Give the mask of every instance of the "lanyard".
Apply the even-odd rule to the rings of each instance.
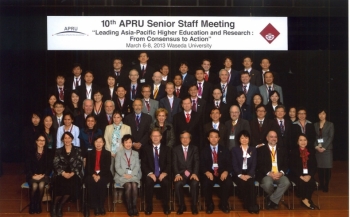
[[[127,161],[128,167],[130,170],[130,164],[132,152],[131,150],[130,157],[129,159],[126,154],[127,153],[124,153]]]

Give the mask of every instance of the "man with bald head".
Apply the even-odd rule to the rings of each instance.
[[[80,130],[81,129],[84,127],[86,117],[91,114],[92,114],[93,110],[93,100],[89,99],[85,99],[83,102],[83,113],[77,116],[74,121],[74,125],[78,126]]]
[[[230,150],[234,147],[239,145],[239,138],[235,137],[243,130],[247,130],[250,134],[250,128],[249,123],[248,121],[241,118],[240,117],[240,110],[238,106],[234,105],[230,107],[230,114],[231,120],[226,121],[225,124],[227,131],[227,141],[226,145],[229,150]]]
[[[158,101],[164,97],[166,96],[165,87],[165,85],[161,83],[162,81],[162,76],[161,72],[157,71],[153,73],[153,78],[152,76],[153,84],[151,86],[151,98]]]
[[[98,129],[101,129],[103,133],[103,135],[106,127],[106,126],[113,123],[113,120],[112,115],[115,108],[115,105],[113,101],[111,100],[106,100],[104,103],[104,111],[102,111],[100,116],[98,116],[97,121],[97,125]]]

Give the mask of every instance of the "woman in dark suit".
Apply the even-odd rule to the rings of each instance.
[[[282,103],[280,101],[280,95],[278,91],[271,91],[269,97],[269,102],[265,105],[267,113],[266,116],[269,119],[274,119],[275,117],[275,109],[278,105],[282,105]]]
[[[296,107],[293,106],[289,108],[289,112],[288,113],[289,117],[293,124],[296,120],[297,121],[296,111]]]
[[[244,199],[244,205],[247,209],[249,213],[254,213],[259,214],[259,208],[256,202],[255,184],[255,172],[257,159],[257,155],[256,148],[252,146],[249,146],[250,139],[250,135],[248,131],[242,130],[238,135],[240,146],[233,147],[231,151],[232,155],[232,160],[233,170],[232,174],[233,180],[236,184],[238,190],[239,188],[241,194]]]
[[[46,146],[47,142],[45,135],[43,133],[39,133],[36,137],[36,147],[29,151],[31,152],[27,154],[26,165],[26,180],[30,187],[30,199],[29,214],[37,213],[38,214],[42,212],[41,206],[41,202],[43,197],[45,185],[49,182],[49,176],[51,172],[52,168],[52,160],[49,159],[47,150]]]
[[[71,195],[73,198],[73,200],[78,198],[81,184],[82,177],[83,163],[83,159],[80,148],[73,145],[72,142],[74,138],[72,134],[68,131],[63,133],[61,140],[65,146],[56,150],[55,157],[53,162],[54,172],[54,203],[51,210],[51,216],[62,216],[62,206],[68,199]]]
[[[85,126],[80,131],[79,137],[80,141],[80,149],[81,147],[83,157],[86,158],[87,154],[87,152],[93,149],[94,149],[94,142],[96,138],[102,135],[102,131],[99,129],[97,129],[96,119],[94,115],[93,114],[89,114],[91,115],[86,116],[85,122]]]
[[[67,105],[66,109],[72,113],[74,117],[75,117],[81,114],[82,112],[81,103],[82,105],[82,103],[79,98],[78,92],[76,90],[72,90],[71,95],[70,101],[67,104]]]
[[[85,185],[87,186],[89,202],[90,207],[94,209],[94,215],[105,215],[106,213],[104,206],[105,201],[106,197],[106,188],[107,184],[112,180],[112,175],[110,170],[111,158],[111,153],[104,148],[105,140],[101,134],[95,138],[93,143],[94,145],[94,150],[88,151],[86,160],[86,164]]]
[[[52,116],[55,115],[54,109],[53,106],[54,104],[57,100],[56,96],[53,94],[49,96],[48,103],[49,106],[44,109],[44,116],[48,115]]]
[[[323,110],[319,110],[318,115],[320,121],[315,123],[314,126],[316,134],[315,145],[316,152],[316,156],[318,171],[318,175],[320,183],[320,188],[324,192],[328,192],[328,188],[329,182],[331,175],[331,170],[333,163],[333,145],[334,131],[334,127],[332,122],[326,121],[326,110],[322,109]]]
[[[246,103],[246,97],[243,91],[239,91],[237,94],[236,100],[236,104],[239,106],[240,110],[240,118],[242,118],[249,121],[250,119],[251,121],[251,113],[250,108]]]
[[[46,146],[50,162],[52,162],[53,161],[56,149],[56,136],[57,132],[53,127],[53,121],[52,116],[47,115],[47,116],[44,117],[43,122],[44,129],[43,132],[45,136],[47,141],[47,145]]]
[[[252,119],[253,120],[257,118],[256,115],[256,107],[259,105],[263,105],[263,99],[260,93],[256,93],[258,94],[254,94],[251,101],[251,108],[250,108]]]
[[[316,172],[316,159],[314,154],[310,150],[315,148],[312,146],[307,147],[308,141],[306,134],[299,134],[297,143],[299,148],[292,150],[291,154],[290,163],[290,178],[296,185],[298,190],[298,194],[301,198],[301,203],[308,208],[314,210],[315,206],[311,199],[314,190],[316,186],[316,181],[315,183],[314,175]]]
[[[302,133],[306,135],[308,141],[307,146],[308,150],[314,154],[315,154],[315,149],[310,147],[314,147],[315,142],[316,134],[314,126],[310,121],[306,119],[307,115],[307,112],[305,108],[301,107],[297,109],[297,114],[298,120],[296,121],[292,124],[292,141],[293,147],[292,145],[291,149],[296,148],[296,149],[299,147],[293,144],[297,144],[298,138],[298,136]]]
[[[31,115],[31,124],[25,127],[23,134],[24,143],[23,156],[25,160],[26,154],[27,154],[34,148],[36,147],[34,146],[37,134],[41,132],[42,131],[41,118],[41,114],[38,112],[32,112]]]
[[[160,129],[162,136],[161,144],[165,144],[169,147],[171,148],[174,144],[175,140],[174,129],[171,123],[168,123],[166,120],[168,113],[168,111],[167,110],[163,108],[158,108],[155,113],[156,121],[150,125],[150,131],[151,133],[153,129],[156,128]]]

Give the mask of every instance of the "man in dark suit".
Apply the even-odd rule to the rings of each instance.
[[[236,138],[238,135],[242,130],[247,130],[250,134],[250,129],[248,121],[238,117],[240,117],[240,110],[238,106],[234,105],[230,107],[230,114],[231,120],[226,121],[225,124],[227,131],[227,138],[226,147],[231,151],[232,148],[239,145],[238,138]]]
[[[173,81],[175,86],[174,93],[174,94],[176,97],[181,99],[182,100],[186,98],[187,96],[188,98],[188,87],[187,87],[181,84],[183,84],[182,76],[180,74],[176,74],[174,77]]]
[[[272,130],[268,134],[266,138],[268,144],[258,149],[257,179],[261,184],[259,185],[263,188],[267,195],[265,199],[265,203],[268,209],[278,209],[278,204],[284,193],[290,187],[290,182],[285,173],[288,168],[288,155],[287,150],[282,146],[278,146],[277,141],[278,137],[276,132]],[[278,184],[275,191],[273,184]]]
[[[232,68],[233,62],[231,57],[225,57],[223,65],[224,65],[224,69],[226,69],[228,71],[229,75],[228,79],[228,83],[233,86],[236,86],[240,84],[240,73]]]
[[[275,109],[275,113],[276,117],[273,121],[273,127],[274,129],[277,133],[279,146],[283,146],[284,147],[288,150],[290,151],[292,149],[291,145],[296,145],[291,143],[292,139],[291,140],[292,130],[292,123],[289,118],[284,118],[285,114],[286,114],[285,107],[282,105],[278,105]]]
[[[186,62],[181,62],[180,65],[179,70],[181,74],[182,78],[182,85],[186,87],[188,87],[194,84],[196,84],[196,80],[194,76],[193,75],[188,73],[188,63]]]
[[[162,192],[162,200],[163,212],[167,215],[171,213],[169,206],[170,193],[171,179],[170,175],[171,171],[171,148],[165,144],[161,144],[162,135],[159,129],[154,128],[151,133],[150,137],[152,141],[152,145],[145,145],[144,148],[141,167],[145,183],[145,197],[146,205],[145,214],[148,215],[152,214],[153,208],[153,192],[155,184],[160,184]],[[140,101],[136,99],[134,103]]]
[[[115,105],[113,101],[111,100],[106,100],[104,103],[104,110],[97,118],[97,128],[101,130],[104,136],[104,133],[106,126],[113,123],[113,117],[112,117],[114,109],[115,109]]]
[[[241,81],[242,83],[235,88],[237,88],[237,92],[242,91],[245,93],[246,99],[246,104],[249,105],[251,104],[252,99],[253,95],[261,93],[260,92],[258,86],[256,86],[250,82],[251,80],[250,74],[248,72],[242,71],[241,74]]]
[[[56,77],[56,85],[50,88],[49,92],[49,96],[54,95],[56,96],[56,99],[60,101],[65,103],[66,105],[69,101],[70,97],[70,92],[68,87],[66,86],[65,85],[65,78],[63,75],[59,74]]]
[[[129,80],[127,84],[125,85],[125,89],[127,92],[126,98],[127,98],[132,101],[133,101],[137,98],[138,98],[142,97],[141,93],[142,89],[142,86],[139,82],[138,84],[139,73],[137,70],[133,69],[129,71]]]
[[[77,90],[79,96],[79,100],[82,101],[83,101],[86,99],[93,99],[93,94],[96,93],[94,92],[100,88],[95,84],[93,83],[94,77],[93,72],[88,70],[85,74],[84,77],[85,84],[78,87]]]
[[[115,106],[115,108],[121,112],[123,118],[127,116],[128,115],[133,112],[133,110],[132,101],[128,98],[126,96],[127,92],[124,87],[125,86],[118,86],[116,90],[116,92],[117,98],[115,102],[114,100]]]
[[[216,88],[220,88],[222,92],[222,101],[229,106],[233,105],[235,103],[236,95],[237,97],[237,92],[236,88],[228,83],[229,74],[227,70],[225,69],[221,69],[219,73],[220,83],[214,86],[214,90]]]
[[[230,211],[228,203],[229,195],[231,191],[232,183],[232,179],[230,173],[232,170],[232,164],[229,151],[223,146],[218,143],[220,138],[219,131],[213,129],[209,131],[208,138],[210,144],[205,147],[201,153],[200,160],[201,188],[202,187],[206,205],[206,213],[211,214],[214,209],[214,204],[212,199],[212,195],[213,187],[216,183],[220,185],[220,195],[219,193],[220,203],[219,208],[225,213],[229,213]]]
[[[207,102],[206,110],[207,110],[205,114],[206,122],[207,122],[211,121],[209,116],[212,110],[212,109],[217,108],[220,110],[221,117],[220,118],[220,122],[225,123],[230,118],[229,114],[229,110],[230,106],[222,102],[221,98],[222,96],[221,88],[215,88],[213,91],[212,95],[213,97],[213,101],[209,102]]]
[[[170,123],[173,123],[173,116],[181,111],[182,111],[181,104],[181,99],[174,96],[174,85],[172,82],[168,82],[165,89],[167,96],[163,98],[159,101],[159,108],[164,108],[168,111],[168,115],[166,120]]]
[[[53,128],[56,133],[57,131],[57,129],[61,126],[63,125],[63,115],[65,108],[65,107],[64,103],[58,100],[54,103],[53,107],[55,112],[55,114],[52,118],[53,122]]]
[[[212,84],[207,81],[205,81],[205,74],[203,68],[199,67],[201,68],[196,69],[195,78],[196,76],[198,92],[198,97],[206,101],[207,102],[211,101],[211,97],[212,89],[213,88]]]
[[[268,103],[271,91],[276,91],[279,93],[280,99],[279,99],[282,104],[283,104],[283,94],[282,87],[279,86],[274,83],[274,76],[272,72],[268,71],[264,73],[265,83],[265,84],[259,87],[260,94],[262,95],[263,99],[263,104],[267,105],[266,104]]]
[[[151,116],[152,118],[152,122],[156,121],[155,120],[155,113],[159,106],[159,102],[156,100],[150,98],[151,94],[151,86],[147,84],[144,84],[142,87],[142,93],[143,97],[142,102],[143,106],[142,108],[142,112],[147,114]]]
[[[267,143],[266,142],[266,137],[268,132],[273,129],[273,124],[272,120],[266,118],[266,110],[264,105],[258,105],[256,108],[256,116],[258,117],[250,121],[251,137],[250,145],[255,146],[253,147],[259,148]]]
[[[148,63],[149,58],[147,53],[145,52],[141,52],[138,58],[139,62],[139,63],[136,68],[139,74],[139,78],[138,83],[142,85],[141,86],[144,84],[151,84],[152,80],[152,76],[154,72],[155,71],[153,67],[151,67]]]
[[[75,90],[80,86],[84,85],[85,83],[84,78],[83,80],[81,75],[82,73],[82,68],[80,64],[79,63],[75,63],[73,66],[72,70],[73,76],[67,78],[67,82],[66,83],[67,88],[71,91],[71,90]]]
[[[189,88],[189,93],[192,104],[192,110],[196,112],[201,115],[204,123],[204,115],[206,110],[206,106],[207,102],[205,100],[198,97],[198,89],[197,85],[191,85]]]
[[[267,58],[263,58],[261,61],[260,65],[262,69],[262,81],[264,85],[265,83],[264,81],[265,77],[264,79],[264,74],[268,71],[270,71],[270,60]],[[281,85],[279,74],[276,72],[272,71],[274,79],[274,84]]]
[[[158,71],[157,71],[153,73],[153,78],[152,76],[153,84],[151,86],[151,98],[158,101],[164,97],[166,96],[165,87],[165,85],[161,84],[162,78],[162,74]]]
[[[93,100],[89,99],[85,99],[83,102],[83,106],[82,107],[83,111],[84,112],[75,117],[74,121],[74,125],[75,125],[80,129],[84,128],[85,124],[86,117],[91,114],[93,114]]]
[[[183,111],[180,112],[173,116],[173,121],[174,131],[175,135],[180,135],[181,132],[185,131],[189,132],[192,136],[191,145],[196,145],[199,149],[200,151],[201,147],[201,131],[202,119],[200,115],[196,112],[192,110],[192,104],[190,98],[185,98],[182,102]],[[180,144],[180,141],[178,137],[176,139],[176,143],[174,144]]]
[[[165,85],[166,85],[166,83],[171,81],[171,78],[169,74],[169,65],[165,64],[163,64],[160,69],[160,71],[162,75],[162,81],[161,83]]]
[[[206,137],[208,132],[212,129],[215,129],[219,131],[220,135],[220,139],[219,144],[225,146],[227,139],[227,130],[225,125],[221,122],[220,121],[221,114],[219,109],[217,108],[213,108],[210,113],[211,122],[207,123],[203,126],[204,137]],[[207,144],[207,139],[205,138],[203,138],[203,142],[204,140]]]
[[[107,101],[105,100],[110,100],[115,101],[117,97],[116,93],[115,76],[113,75],[109,75],[107,79],[107,87],[101,89],[101,92],[103,96],[103,102]]]
[[[145,113],[142,113],[142,103],[141,99],[136,99],[133,103],[133,108],[134,112],[130,114],[125,117],[124,122],[126,125],[130,126],[133,138],[134,138],[133,148],[137,150],[141,150],[141,147],[145,147],[148,145],[148,141],[149,137],[148,136],[149,128],[150,124],[151,126],[152,120],[151,116]],[[142,159],[142,151],[140,155]]]
[[[250,57],[246,56],[248,57],[243,58],[243,62],[242,63],[245,69],[240,72],[244,71],[248,72],[251,78],[251,84],[252,84],[258,87],[262,85],[263,84],[262,79],[262,74],[261,72],[257,70],[252,68],[252,65],[253,63]]]
[[[173,155],[172,162],[175,179],[174,178],[175,191],[178,198],[179,204],[179,208],[177,212],[178,215],[181,215],[186,209],[184,202],[183,186],[186,184],[190,185],[191,193],[192,204],[191,209],[193,215],[198,214],[197,203],[198,199],[199,177],[198,179],[199,171],[199,152],[197,146],[189,145],[191,140],[191,134],[185,131],[180,134],[181,145],[175,146],[173,149]]]
[[[219,78],[216,72],[212,71],[210,71],[211,65],[211,61],[208,59],[204,59],[202,60],[202,64],[201,66],[204,70],[204,79],[207,83],[208,82],[213,85],[217,84],[219,82]]]
[[[128,77],[129,73],[125,70],[121,68],[123,67],[122,59],[118,57],[113,59],[113,72],[109,75],[112,75],[115,79],[115,85],[117,86],[121,85],[125,85],[128,81]]]

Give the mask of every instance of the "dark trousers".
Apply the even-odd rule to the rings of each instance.
[[[241,194],[244,201],[244,203],[247,208],[252,207],[254,207],[256,204],[256,200],[255,183],[254,185],[255,180],[252,178],[251,178],[246,181],[245,181],[240,178],[236,176],[232,178],[234,179],[232,180],[236,183],[237,187],[237,189],[239,189],[240,194]]]
[[[314,178],[312,178],[307,182],[304,181],[299,178],[299,179],[296,180],[296,188],[297,186],[299,196],[303,199],[308,198],[306,199],[311,200],[312,194],[316,186],[316,183]]]
[[[196,206],[198,199],[198,194],[199,182],[195,180],[194,179],[190,180],[190,176],[188,177],[184,176],[186,175],[181,175],[182,178],[183,179],[174,183],[175,187],[175,191],[178,198],[179,203],[179,207],[184,206],[184,199],[183,186],[187,184],[190,186],[190,189],[192,206]]]
[[[90,208],[103,207],[105,202],[107,190],[107,185],[109,181],[107,178],[103,177],[100,178],[98,182],[95,182],[95,181],[92,176],[88,176],[85,185],[87,189],[88,193],[88,199],[90,206]]]
[[[318,168],[318,175],[319,177],[320,187],[324,189],[328,189],[329,183],[331,176],[331,168]]]
[[[233,186],[231,178],[229,174],[226,179],[222,181],[220,178],[221,174],[218,175],[220,176],[214,176],[214,180],[211,180],[204,175],[201,182],[202,183],[201,187],[205,198],[205,202],[207,206],[211,204],[213,204],[212,195],[213,187],[216,183],[220,185],[219,195],[220,201],[220,205],[225,206],[229,205],[228,204],[228,198]]]
[[[170,197],[170,193],[169,192],[170,186],[169,175],[167,175],[161,182],[157,177],[156,182],[152,181],[154,180],[148,176],[145,179],[145,200],[147,207],[148,210],[152,210],[153,208],[153,195],[154,185],[156,184],[160,184],[162,193],[161,194],[161,199],[163,207],[166,206],[168,206]]]

